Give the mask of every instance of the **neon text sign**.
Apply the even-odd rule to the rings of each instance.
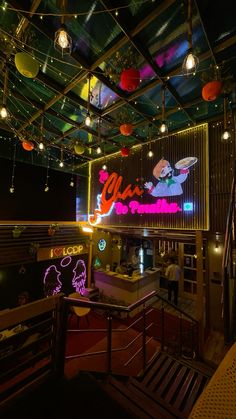
[[[83,251],[84,247],[81,243],[81,245],[77,245],[65,247],[50,248],[50,258],[60,257],[64,256],[75,255],[79,254]]]
[[[117,173],[113,172],[108,178],[105,184],[104,184],[102,192],[98,203],[98,207],[94,210],[94,214],[89,216],[89,223],[92,225],[96,225],[101,221],[101,217],[108,215],[112,208],[115,202],[119,199],[123,201],[128,198],[132,198],[135,195],[140,196],[143,194],[144,190],[137,185],[133,186],[130,183],[122,192],[122,185],[123,177],[118,175]]]
[[[165,199],[159,199],[153,204],[141,204],[137,201],[130,201],[128,205],[125,205],[118,201],[115,205],[115,210],[117,215],[125,215],[129,213],[134,214],[145,214],[168,213],[176,213],[182,211],[182,210],[178,205],[176,202],[172,202],[168,203]]]

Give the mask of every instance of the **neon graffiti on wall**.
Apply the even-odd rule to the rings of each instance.
[[[58,294],[61,290],[62,286],[61,276],[63,276],[63,268],[67,267],[71,265],[73,261],[72,257],[67,256],[62,259],[59,266],[54,265],[50,265],[46,270],[44,274],[43,283],[44,294],[46,298],[47,297]],[[71,276],[73,275],[72,281],[72,285],[76,292],[83,294],[86,286],[86,281],[87,277],[86,272],[86,265],[84,260],[80,259],[76,261],[75,266],[71,266],[72,270],[71,271]]]
[[[72,284],[76,291],[77,292],[78,292],[81,294],[85,293],[84,292],[86,280],[86,266],[84,261],[82,260],[77,260],[77,262],[73,270],[74,275],[72,280]]]
[[[47,297],[57,294],[60,292],[62,286],[62,282],[60,280],[61,272],[56,269],[58,268],[54,265],[51,265],[46,269],[43,281],[44,287],[44,295]]]

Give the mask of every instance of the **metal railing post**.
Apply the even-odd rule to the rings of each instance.
[[[112,365],[111,367],[112,361],[112,316],[110,312],[109,312],[107,316],[107,324],[108,322],[107,329],[107,373],[109,373],[109,375],[112,371]]]
[[[182,337],[183,339],[182,333],[183,335],[183,326],[182,319],[183,321],[182,314],[181,312],[179,318],[180,319],[179,330],[179,353],[181,357],[182,353],[183,340]]]
[[[143,325],[142,342],[143,358],[143,370],[145,370],[146,366],[146,308],[144,304],[143,309]]]
[[[164,342],[165,338],[164,327],[164,307],[163,302],[162,300],[161,315],[161,349],[163,352],[164,348]]]

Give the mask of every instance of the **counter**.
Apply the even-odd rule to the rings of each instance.
[[[125,305],[129,305],[135,302],[139,299],[150,293],[151,291],[155,291],[159,289],[160,268],[153,268],[146,270],[143,274],[139,274],[132,277],[128,277],[127,275],[123,275],[110,271],[106,271],[102,269],[96,270],[94,272],[94,276],[95,286],[99,288],[100,293],[109,298],[117,301],[117,303]]]

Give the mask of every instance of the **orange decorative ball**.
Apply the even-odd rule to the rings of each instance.
[[[202,96],[205,101],[212,101],[216,100],[219,95],[220,95],[222,87],[222,82],[217,80],[215,80],[205,84],[202,89]]]
[[[123,136],[128,136],[132,134],[133,130],[133,125],[131,124],[123,124],[121,125],[120,126],[120,130],[121,134],[125,135]]]
[[[27,151],[32,151],[34,148],[34,144],[30,141],[23,141],[22,143],[22,147]]]

